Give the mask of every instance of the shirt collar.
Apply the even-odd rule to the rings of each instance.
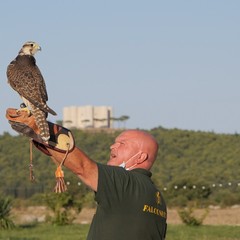
[[[152,175],[152,173],[151,172],[145,169],[140,168],[136,168],[132,170],[131,171],[131,172],[135,172],[143,174],[149,177],[150,179]]]

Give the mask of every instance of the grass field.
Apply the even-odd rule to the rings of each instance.
[[[46,240],[50,239],[59,240],[85,240],[86,238],[89,227],[89,225],[79,225],[59,226],[55,226],[44,224],[38,224],[36,225],[31,225],[22,227],[12,230],[0,230],[0,240]],[[183,225],[168,225],[167,240],[240,240],[240,226],[209,226],[191,227]]]

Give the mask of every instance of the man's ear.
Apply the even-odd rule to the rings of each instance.
[[[148,155],[148,154],[144,152],[143,151],[138,159],[137,160],[138,165],[139,164],[145,161],[146,159],[147,161]]]

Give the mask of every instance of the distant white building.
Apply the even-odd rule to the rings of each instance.
[[[76,128],[80,129],[89,128],[112,128],[113,126],[113,122],[112,120],[113,116],[113,112],[112,107],[106,106],[93,106],[87,105],[89,106],[76,106],[64,107],[63,110],[63,126],[67,128]]]

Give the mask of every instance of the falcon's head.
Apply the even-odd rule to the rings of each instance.
[[[33,56],[36,52],[41,50],[41,47],[35,42],[29,41],[25,43],[24,44],[19,52],[19,55],[31,55]]]

